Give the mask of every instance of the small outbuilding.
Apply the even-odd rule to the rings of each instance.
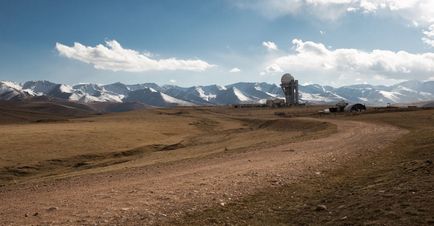
[[[269,107],[274,107],[272,108],[280,107],[284,107],[285,105],[285,100],[283,99],[270,99],[266,101],[266,105]]]

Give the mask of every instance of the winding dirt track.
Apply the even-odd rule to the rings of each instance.
[[[296,182],[299,178],[321,176],[331,169],[340,166],[343,162],[379,151],[406,132],[391,126],[351,121],[321,120],[337,124],[338,132],[325,138],[284,145],[267,149],[253,150],[241,153],[224,153],[199,159],[184,160],[167,164],[162,164],[113,172],[81,176],[49,182],[41,182],[0,188],[0,225],[53,225],[61,224],[74,225],[103,224],[138,225],[160,223],[181,216],[186,213],[217,205],[223,205],[249,194],[274,186]]]

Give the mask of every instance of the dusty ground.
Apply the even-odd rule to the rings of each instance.
[[[184,109],[116,114],[88,119],[81,119],[60,123],[38,125],[30,124],[27,129],[16,128],[11,125],[2,125],[3,137],[15,138],[20,136],[8,134],[7,128],[22,137],[0,150],[8,158],[2,164],[3,185],[0,189],[0,223],[5,225],[88,224],[126,225],[165,224],[256,223],[262,221],[255,217],[271,208],[280,208],[268,203],[261,211],[256,208],[273,199],[291,203],[286,195],[279,198],[278,192],[289,191],[288,186],[315,182],[359,159],[371,159],[408,132],[411,128],[401,128],[383,123],[371,123],[350,117],[344,120],[328,118],[313,119],[297,118],[280,118],[270,111],[242,110],[233,112],[222,109],[214,110],[205,109],[193,110]],[[34,143],[28,142],[26,148],[33,148],[28,157],[21,157],[14,148],[22,147],[19,141],[26,140],[40,128],[47,128],[52,137],[65,136],[65,126],[75,126],[71,133],[77,136],[60,143],[53,141],[51,145],[71,149],[48,157],[40,149],[48,137],[38,136]],[[249,202],[264,191],[272,197],[263,196],[264,200],[256,202]],[[119,127],[134,131],[124,136],[114,129]],[[271,218],[264,218],[264,222],[289,223]],[[89,131],[93,131],[100,136],[92,137]],[[300,110],[295,114],[305,114],[307,110]],[[309,189],[301,189],[312,194],[317,194]],[[85,137],[90,140],[74,143]],[[246,210],[249,216],[243,215],[241,210]],[[104,148],[97,148],[106,141]],[[132,140],[140,138],[144,139],[138,142]],[[117,136],[123,139],[113,141]],[[72,148],[65,144],[77,145]],[[154,131],[157,135],[147,134]],[[125,145],[124,149],[116,145]],[[240,205],[247,202],[247,206]]]
[[[149,110],[107,115],[95,117],[71,119],[65,121],[37,123],[7,123],[0,126],[0,185],[27,182],[40,179],[55,178],[81,174],[95,173],[136,166],[141,166],[203,156],[228,150],[239,151],[252,147],[267,147],[299,140],[317,138],[336,131],[336,127],[330,124],[305,120],[278,119],[268,112],[268,117],[229,116],[225,113],[212,112],[206,109],[188,109]]]
[[[197,211],[172,221],[171,224],[197,225],[223,224],[262,225],[434,225],[434,163],[434,111],[429,109],[424,111],[400,112],[381,114],[373,114],[329,116],[340,120],[349,119],[373,123],[394,125],[409,131],[380,152],[368,152],[353,160],[341,162],[340,166],[334,169],[325,171],[319,176],[306,176],[302,180],[279,187],[266,189],[245,197],[224,207],[215,206],[202,211]]]

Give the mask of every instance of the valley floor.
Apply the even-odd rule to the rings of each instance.
[[[64,154],[54,153],[48,159],[45,154],[24,158],[12,151],[22,145],[12,142],[0,151],[8,154],[3,156],[1,175],[3,185],[0,189],[0,225],[85,225],[208,224],[287,224],[291,225],[308,224],[377,224],[404,225],[415,221],[417,225],[433,223],[432,159],[434,140],[434,111],[423,111],[345,116],[332,116],[317,118],[289,118],[277,116],[271,110],[173,109],[120,114],[73,120],[67,125],[87,136],[91,132],[98,134],[107,129],[117,128],[123,119],[135,132],[125,137],[110,130],[94,139],[107,142],[102,150],[94,142],[77,144]],[[8,124],[1,127],[11,129],[22,137],[27,136],[22,127],[27,126],[36,130],[40,128],[56,128],[61,135],[66,125],[62,122],[42,125],[28,124],[16,128]],[[34,147],[33,152],[42,152],[45,137],[41,135],[35,142],[40,146]],[[71,132],[76,135],[70,139],[82,140],[80,133]],[[298,116],[309,113],[300,111],[290,113]],[[55,142],[50,147],[62,148]],[[77,148],[83,148],[84,152],[76,152]],[[117,137],[118,141],[110,141]]]

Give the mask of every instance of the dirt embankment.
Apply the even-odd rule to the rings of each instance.
[[[62,180],[50,181],[0,188],[0,198],[3,203],[0,207],[0,218],[3,224],[16,224],[20,225],[33,224],[104,224],[137,225],[157,223],[167,223],[174,219],[190,215],[209,208],[213,209],[217,206],[225,207],[259,191],[302,180],[308,177],[319,177],[351,160],[380,151],[405,132],[392,126],[350,121],[339,121],[327,119],[319,121],[337,124],[337,132],[326,137],[322,136],[318,139],[304,140],[271,148],[252,148],[241,151],[226,151],[211,155],[202,155],[177,161],[158,163],[146,166],[74,177]],[[267,128],[279,127],[278,121],[258,125]]]

